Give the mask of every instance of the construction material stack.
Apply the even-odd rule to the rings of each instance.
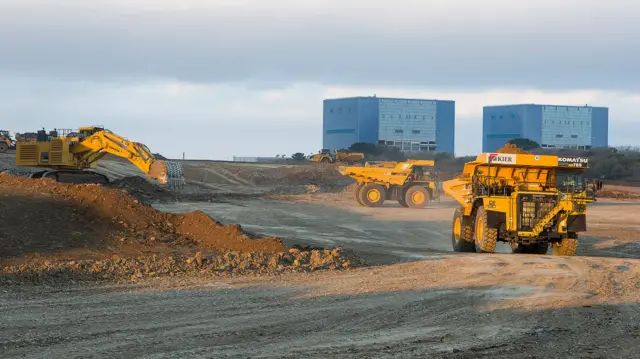
[[[546,254],[550,245],[555,255],[575,255],[578,244],[578,233],[586,231],[586,205],[595,201],[595,192],[602,187],[602,181],[588,181],[583,178],[583,172],[588,166],[588,159],[583,157],[563,157],[531,154],[511,146],[494,153],[482,153],[473,161],[466,163],[462,174],[458,177],[443,183],[444,192],[458,202],[460,206],[454,213],[452,228],[452,245],[456,252],[494,252],[499,241],[509,244],[514,253]]]
[[[396,200],[404,207],[413,208],[424,208],[430,200],[439,200],[439,183],[434,161],[430,160],[410,160],[405,162],[391,163],[383,163],[361,167],[340,167],[339,172],[356,180],[358,184],[355,193],[355,198],[360,205],[367,207],[380,207],[387,200]]]

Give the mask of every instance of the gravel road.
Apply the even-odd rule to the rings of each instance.
[[[127,357],[154,358],[393,358],[420,357],[449,358],[613,358],[634,357],[640,335],[638,296],[638,260],[609,258],[496,255],[439,256],[430,260],[342,272],[325,272],[256,278],[242,278],[214,281],[157,280],[136,286],[40,288],[27,287],[1,293],[0,357],[40,358],[61,357],[104,358]]]

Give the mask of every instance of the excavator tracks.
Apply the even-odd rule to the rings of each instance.
[[[50,178],[54,179],[58,182],[62,183],[85,184],[100,184],[102,185],[110,183],[108,177],[99,173],[91,171],[51,170],[49,171],[42,171],[31,174],[30,178]]]

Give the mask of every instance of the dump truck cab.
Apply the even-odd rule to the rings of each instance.
[[[424,208],[430,200],[439,200],[439,182],[438,175],[434,168],[435,164],[433,160],[410,160],[403,162],[382,162],[375,164],[369,164],[362,167],[340,167],[339,172],[356,180],[358,184],[355,193],[355,198],[360,205],[367,207],[381,207],[385,200],[394,200],[404,207],[413,208]]]
[[[563,157],[517,153],[482,153],[473,161],[466,163],[462,174],[454,179],[443,183],[444,192],[456,200],[460,206],[454,213],[452,228],[452,245],[456,252],[493,252],[498,241],[508,243],[514,253],[546,254],[550,245],[556,255],[574,255],[577,248],[578,233],[586,231],[586,205],[595,201],[595,192],[602,187],[602,181],[587,181],[582,174],[588,166],[588,159],[584,157]]]

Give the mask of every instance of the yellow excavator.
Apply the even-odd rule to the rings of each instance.
[[[184,172],[182,167],[179,163],[160,160],[155,159],[152,153],[144,144],[130,141],[102,127],[96,126],[79,127],[77,132],[69,130],[55,130],[47,132],[43,129],[33,133],[16,134],[16,165],[20,166],[48,168],[45,170],[33,173],[30,178],[54,178],[57,182],[74,183],[96,183],[105,184],[109,182],[108,176],[90,170],[97,168],[98,161],[108,154],[114,155],[128,160],[150,178],[156,180],[161,184],[177,187],[184,185]]]

